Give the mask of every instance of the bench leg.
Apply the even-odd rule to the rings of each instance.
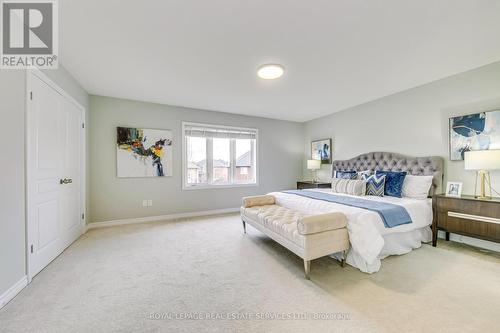
[[[244,220],[242,220],[243,228],[245,235],[246,233],[246,224]]]
[[[305,274],[305,278],[309,280],[310,278],[310,260],[304,260],[304,266]]]
[[[345,267],[346,261],[346,250],[344,250],[343,252],[342,250],[343,256],[341,262],[341,267]]]

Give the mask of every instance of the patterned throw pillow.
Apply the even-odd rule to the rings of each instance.
[[[336,171],[336,173],[335,178],[346,179],[357,179],[357,172],[355,171]]]
[[[366,182],[363,180],[355,180],[347,179],[333,178],[332,180],[331,191],[334,193],[339,193],[358,196],[364,196],[366,192]]]
[[[408,172],[381,171],[376,171],[377,176],[386,175],[386,182],[385,187],[384,194],[388,196],[398,197],[402,197],[402,191],[404,180]]]
[[[376,175],[365,175],[363,176],[364,180],[366,183],[366,195],[383,196],[384,196],[385,181],[386,179],[385,175],[380,175],[374,174]]]

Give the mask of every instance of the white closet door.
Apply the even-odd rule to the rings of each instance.
[[[80,141],[82,126],[82,116],[80,111],[74,104],[63,98],[61,107],[63,124],[62,129],[63,133],[62,146],[62,176],[68,180],[68,183],[60,187],[60,201],[62,205],[62,210],[61,223],[63,239],[63,248],[67,247],[76,239],[80,236],[81,232],[82,211],[80,207],[81,205],[81,192],[82,182],[81,178],[82,162],[82,146]]]
[[[70,244],[81,235],[82,229],[81,202],[82,184],[81,175],[83,159],[82,154],[82,137],[81,133],[82,111],[36,75],[32,74],[31,79],[32,98],[29,102],[28,113],[27,185],[28,197],[28,234],[29,276],[33,277],[55,258]]]

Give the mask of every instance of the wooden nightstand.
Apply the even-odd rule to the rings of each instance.
[[[464,195],[458,198],[452,197],[447,197],[443,194],[433,196],[433,223],[432,227],[433,235],[433,246],[437,246],[437,231],[442,230],[446,232],[446,240],[449,240],[449,232],[496,242],[500,242],[500,198],[495,198],[486,200]]]
[[[302,189],[321,188],[331,188],[331,183],[322,182],[302,181],[298,181],[297,184],[297,189]]]

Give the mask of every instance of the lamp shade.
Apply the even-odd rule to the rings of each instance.
[[[312,170],[317,170],[321,168],[321,161],[319,160],[307,160],[307,169]]]
[[[465,170],[493,170],[500,169],[500,150],[484,150],[482,151],[469,151],[465,152],[464,156],[465,164]]]

